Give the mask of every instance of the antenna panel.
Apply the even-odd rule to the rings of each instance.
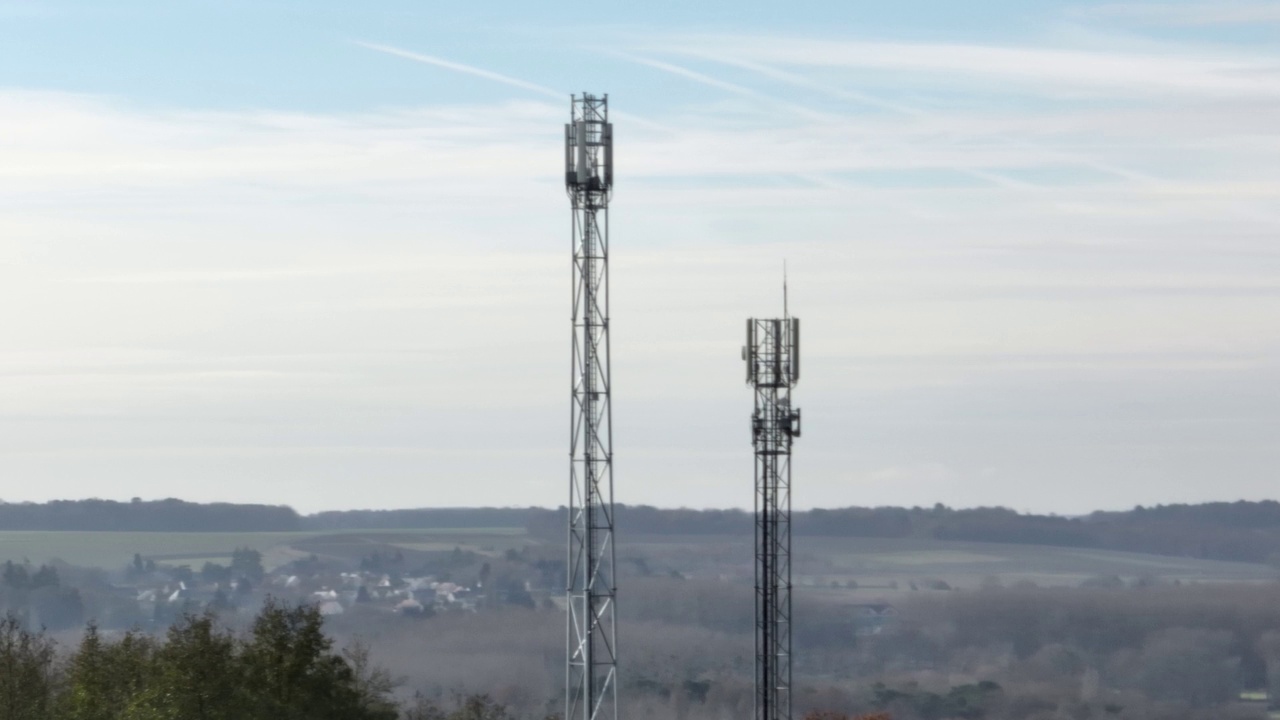
[[[576,176],[575,170],[574,155],[575,140],[574,135],[574,125],[570,123],[565,123],[565,181],[567,187],[571,187],[574,183]]]
[[[612,186],[613,170],[613,144],[612,123],[603,124],[602,141],[604,148],[604,159],[603,178],[604,188],[609,190]]]
[[[791,384],[798,382],[800,375],[800,323],[798,318],[790,318],[790,326],[788,335],[789,345],[789,358],[790,380]]]
[[[591,173],[590,156],[588,148],[588,124],[584,119],[576,122],[575,135],[576,157],[576,184],[585,184]]]

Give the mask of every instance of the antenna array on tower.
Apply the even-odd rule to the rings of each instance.
[[[800,411],[791,405],[791,392],[799,377],[799,320],[784,315],[784,319],[748,319],[743,357],[747,364],[746,379],[755,392],[752,432],[755,460],[755,591],[756,622],[755,631],[755,720],[790,720],[792,699],[791,510],[791,451],[793,439],[800,436]]]

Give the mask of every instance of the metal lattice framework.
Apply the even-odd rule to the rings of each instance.
[[[752,430],[755,459],[755,646],[756,650],[754,720],[790,720],[792,700],[791,453],[793,440],[800,435],[800,410],[791,406],[791,392],[799,377],[799,319],[786,317],[779,319],[748,319],[747,342],[743,355],[747,363],[747,382],[755,388]]]
[[[568,523],[566,720],[615,720],[617,716],[616,604],[609,329],[608,256],[608,209],[612,177],[612,127],[608,120],[608,98],[585,94],[571,98],[571,123],[566,125],[566,188],[572,204],[573,276],[573,312],[570,497]]]

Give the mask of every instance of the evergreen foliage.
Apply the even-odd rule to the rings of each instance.
[[[314,606],[267,602],[247,634],[240,636],[220,627],[212,614],[188,615],[172,626],[163,640],[133,631],[109,640],[91,623],[80,643],[63,662],[56,662],[54,643],[41,631],[31,631],[14,615],[0,620],[0,720],[397,720],[400,709],[390,698],[396,682],[383,670],[373,667],[363,646],[336,653],[324,632],[322,617]]]

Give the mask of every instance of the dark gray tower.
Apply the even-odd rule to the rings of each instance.
[[[755,460],[755,599],[756,615],[755,638],[755,720],[790,720],[792,703],[791,506],[791,453],[793,439],[800,435],[800,410],[791,405],[791,392],[799,377],[799,319],[787,317],[785,302],[783,319],[749,319],[743,356],[747,364],[747,381],[754,389],[754,411],[752,417],[752,432]]]
[[[566,125],[565,173],[566,187],[572,206],[573,308],[570,501],[568,523],[566,720],[616,720],[617,714],[614,517],[612,459],[608,268],[608,209],[612,179],[612,127],[608,119],[608,98],[585,94],[571,98],[571,123]]]

